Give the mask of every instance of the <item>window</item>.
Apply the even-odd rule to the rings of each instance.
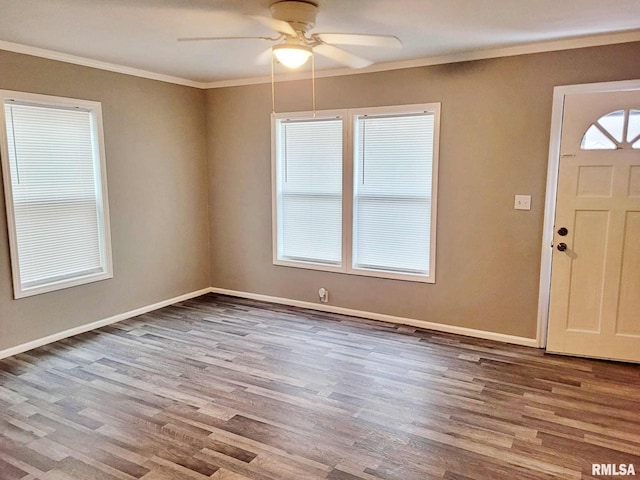
[[[2,153],[2,164],[10,242],[14,290],[14,297],[19,298],[113,277],[112,272],[102,128],[101,105],[95,102],[6,91],[0,91],[4,111],[0,118]]]
[[[340,265],[342,252],[342,119],[338,117],[310,119],[283,119],[276,124],[278,143],[276,148],[279,153],[280,160],[277,164],[278,192],[278,260],[305,262],[320,265]]]
[[[600,150],[633,149],[640,149],[640,110],[617,110],[601,117],[588,128],[583,137],[581,144],[581,150]],[[626,130],[626,138],[624,138]]]
[[[273,123],[274,264],[355,274],[427,282],[435,282],[435,233],[438,141],[439,133],[439,103],[323,112],[274,115]]]
[[[353,268],[381,270],[427,275],[429,271],[434,118],[430,112],[406,115],[355,115],[355,152],[353,246]]]

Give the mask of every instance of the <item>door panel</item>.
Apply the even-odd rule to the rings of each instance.
[[[622,261],[622,272],[621,279],[620,298],[616,330],[616,334],[631,335],[640,336],[640,322],[637,320],[640,315],[640,275],[637,273],[640,272],[640,212],[627,212]]]
[[[573,252],[574,258],[571,259],[571,268],[569,298],[569,310],[567,318],[567,330],[593,332],[599,333],[602,310],[602,281],[605,268],[605,258],[609,217],[609,212],[603,211],[575,211],[575,221],[569,231],[574,231]]]
[[[640,166],[632,166],[631,169],[629,185],[629,191],[628,195],[631,197],[640,197]]]
[[[612,195],[612,188],[613,174],[614,170],[612,166],[585,166],[578,167],[578,179],[577,196],[584,197],[594,196],[609,197]]]
[[[552,267],[547,350],[553,352],[640,362],[640,150],[632,147],[638,144],[631,133],[635,127],[635,111],[640,110],[640,91],[627,91],[565,95],[556,209],[555,231],[564,226],[568,231],[567,236],[555,235],[554,247],[563,242],[567,247],[562,251],[554,248]]]

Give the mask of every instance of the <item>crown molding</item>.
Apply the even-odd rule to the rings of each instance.
[[[315,77],[320,78],[371,73],[460,62],[556,51],[634,42],[640,41],[640,29],[618,33],[584,36],[561,40],[532,43],[509,47],[461,52],[447,55],[402,61],[376,64],[366,68],[356,70],[347,68],[332,69],[315,72]],[[113,72],[201,89],[210,89],[271,83],[271,76],[265,76],[207,82],[201,82],[96,60],[88,58],[0,40],[0,50],[4,50]],[[274,79],[278,82],[311,79],[311,72],[278,74]]]
[[[79,56],[54,51],[0,40],[0,50],[2,50],[64,62],[133,76],[185,86],[203,89],[208,88],[206,83],[198,82],[191,80],[139,69],[101,61]]]
[[[640,29],[618,33],[584,36],[560,40],[531,43],[509,47],[462,52],[447,55],[410,60],[375,64],[365,68],[355,70],[346,68],[319,71],[315,71],[315,78],[320,78],[381,72],[395,70],[487,59],[582,48],[634,42],[640,41]],[[210,89],[271,83],[271,76],[263,76],[243,79],[215,81],[205,84],[205,88]],[[275,76],[275,82],[302,80],[311,79],[311,72],[280,74]]]

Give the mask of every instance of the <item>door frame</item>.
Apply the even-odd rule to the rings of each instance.
[[[556,208],[557,185],[560,154],[560,144],[563,121],[564,103],[566,95],[574,94],[631,91],[640,90],[640,79],[633,80],[558,86],[554,87],[547,175],[542,241],[537,326],[536,342],[539,348],[545,348],[547,343],[549,307],[551,288],[551,276],[554,233],[554,224]]]

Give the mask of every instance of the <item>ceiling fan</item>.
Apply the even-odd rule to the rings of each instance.
[[[280,34],[276,37],[244,36],[179,38],[178,41],[242,40],[251,39],[279,42],[258,56],[257,63],[267,63],[271,61],[272,55],[281,63],[290,68],[296,68],[304,64],[314,52],[351,68],[363,68],[372,64],[372,61],[355,55],[333,45],[352,45],[372,47],[395,48],[402,48],[402,43],[397,37],[386,35],[373,35],[346,33],[308,33],[315,25],[318,9],[318,4],[309,0],[283,0],[274,2],[270,7],[272,17],[253,15],[249,16]]]

